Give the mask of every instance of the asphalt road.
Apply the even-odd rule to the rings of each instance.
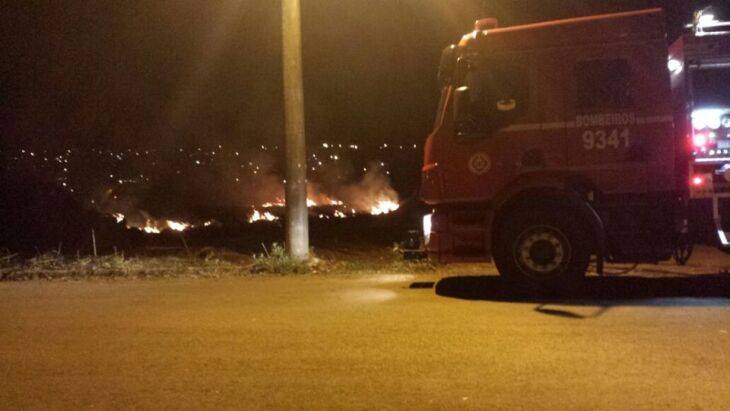
[[[151,280],[2,283],[0,291],[0,409],[440,409],[632,409],[730,409],[730,277],[708,270],[707,275],[656,278],[618,277],[603,280],[592,277],[584,297],[556,297],[509,291],[493,276],[386,275],[261,277],[218,280]]]

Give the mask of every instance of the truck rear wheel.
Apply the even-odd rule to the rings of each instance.
[[[584,276],[590,260],[590,238],[585,227],[570,213],[561,213],[557,211],[520,212],[512,214],[502,221],[493,245],[493,255],[500,275],[511,280],[529,280],[543,284],[563,284],[577,280]]]

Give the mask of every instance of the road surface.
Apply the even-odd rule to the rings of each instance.
[[[620,277],[604,280],[592,278],[585,298],[544,296],[506,291],[488,265],[484,276],[393,275],[255,277],[218,280],[148,280],[2,283],[0,289],[0,409],[15,409],[551,409],[570,410],[603,409],[661,410],[670,409],[730,409],[730,278],[710,269],[687,278],[654,278]]]

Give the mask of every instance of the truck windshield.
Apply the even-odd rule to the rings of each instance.
[[[694,106],[697,108],[707,108],[711,107],[724,108],[730,108],[730,77],[730,67],[715,67],[711,68],[705,68],[694,70],[692,74],[693,84],[693,94]]]

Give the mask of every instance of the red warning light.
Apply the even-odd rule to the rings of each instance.
[[[692,185],[695,186],[702,186],[705,182],[705,180],[703,176],[694,176],[692,179]]]
[[[708,140],[706,135],[701,133],[699,133],[694,135],[693,140],[694,145],[699,148],[704,148],[707,144]]]

